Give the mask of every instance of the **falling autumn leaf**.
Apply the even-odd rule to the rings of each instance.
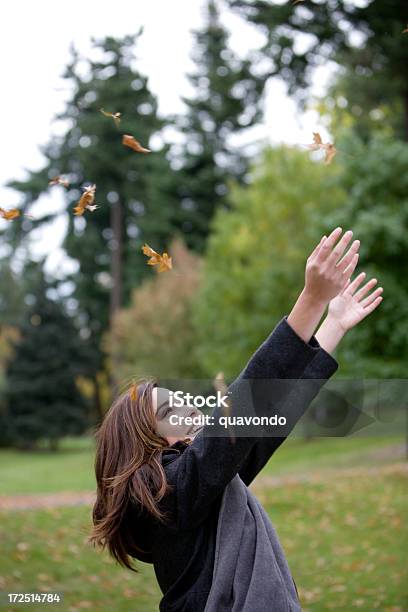
[[[20,217],[21,213],[18,209],[12,208],[14,209],[6,210],[0,207],[0,216],[4,219],[10,221],[14,219]]]
[[[137,401],[138,396],[137,385],[134,383],[131,388],[130,391],[130,399],[135,402],[136,401]]]
[[[336,147],[332,144],[323,145],[325,146],[325,153],[326,155],[325,160],[325,164],[328,165],[331,163],[337,152],[337,151]]]
[[[325,150],[325,164],[328,165],[331,163],[337,152],[336,147],[331,143],[323,143],[320,133],[316,132],[313,132],[313,143],[306,146],[310,149],[314,151],[319,150]]]
[[[48,184],[51,186],[54,185],[61,185],[67,188],[69,187],[69,182],[68,180],[63,178],[60,176],[56,176],[51,179]]]
[[[228,388],[226,384],[225,379],[223,372],[219,372],[216,376],[213,382],[213,385],[216,391],[218,391],[223,395],[227,395],[228,393]],[[227,400],[228,408],[228,409],[223,410],[224,414],[230,415],[230,406],[228,401]]]
[[[146,154],[151,152],[150,149],[144,148],[133,136],[129,135],[123,135],[122,143],[126,146],[137,152]]]
[[[102,109],[101,107],[100,112],[106,117],[108,117],[113,119],[115,123],[116,126],[119,127],[121,119],[121,113],[119,112],[113,113],[104,111],[103,107]]]
[[[293,5],[295,5],[299,3],[305,1],[303,0],[293,0]]]
[[[172,258],[165,252],[161,255],[155,251],[150,247],[146,243],[142,248],[143,253],[150,258],[146,264],[153,266],[158,265],[157,271],[160,272],[168,271],[172,269]]]
[[[74,215],[78,216],[82,216],[86,210],[93,212],[99,207],[95,204],[94,204],[96,188],[96,184],[84,187],[84,192],[76,206],[73,210],[74,211]]]
[[[311,150],[318,150],[323,144],[322,138],[321,137],[319,133],[317,133],[313,132],[313,143],[314,144],[308,145]]]
[[[407,26],[402,32],[403,33],[408,33],[408,23]]]

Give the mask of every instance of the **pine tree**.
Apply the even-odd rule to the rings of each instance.
[[[101,339],[116,311],[128,301],[131,289],[140,283],[143,277],[151,272],[140,249],[143,243],[148,241],[157,251],[165,248],[173,233],[172,217],[175,205],[170,192],[171,174],[166,147],[149,155],[137,154],[122,144],[122,135],[128,132],[148,148],[150,138],[162,128],[163,122],[158,116],[157,100],[149,90],[148,81],[135,67],[134,54],[139,35],[116,39],[111,37],[93,41],[96,60],[83,57],[73,49],[72,58],[64,75],[72,93],[63,112],[57,118],[69,126],[65,134],[54,138],[42,149],[47,163],[39,172],[31,172],[26,181],[14,181],[11,185],[23,195],[22,209],[27,210],[48,188],[48,180],[57,175],[66,175],[70,182],[70,188],[65,193],[69,223],[67,234],[63,245],[68,255],[79,264],[78,271],[68,278],[76,286],[72,295],[78,303],[78,319],[83,330],[87,334],[94,367],[95,404],[100,404],[96,373],[104,367],[104,356],[101,350]],[[81,218],[73,216],[72,209],[82,193],[81,189],[84,184],[96,184],[96,202],[100,207],[93,213],[88,212]],[[24,238],[24,233],[50,221],[55,215],[50,214],[38,220],[18,220],[9,227],[16,232],[8,238],[18,246]],[[110,112],[122,112],[122,120],[118,129],[112,119],[101,115],[100,108]]]
[[[83,433],[88,425],[87,408],[84,400],[76,384],[76,378],[82,370],[84,356],[81,351],[81,343],[72,321],[65,313],[61,305],[47,297],[47,284],[42,276],[35,293],[32,297],[33,304],[27,313],[25,322],[19,330],[19,338],[15,344],[12,357],[6,368],[6,384],[5,397],[7,405],[7,421],[9,434],[15,446],[25,448],[34,448],[40,440],[48,440],[51,449],[56,450],[60,438],[66,435],[77,435]]]
[[[241,149],[233,146],[232,137],[240,135],[257,123],[262,118],[262,97],[265,79],[257,77],[252,71],[250,59],[240,59],[229,47],[229,34],[221,22],[217,0],[208,0],[206,7],[207,14],[204,28],[194,32],[194,49],[192,58],[195,63],[195,70],[188,78],[195,91],[193,98],[183,98],[187,110],[178,123],[187,140],[181,157],[182,168],[176,178],[177,184],[176,188],[180,202],[178,220],[179,226],[189,247],[199,252],[203,251],[213,213],[218,207],[226,205],[230,179],[244,182],[248,168],[248,160]]]

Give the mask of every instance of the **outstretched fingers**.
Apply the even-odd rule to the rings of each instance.
[[[343,292],[348,294],[353,295],[366,277],[366,272],[362,272],[352,281],[349,279],[343,291]]]
[[[360,304],[364,309],[371,305],[379,296],[380,298],[383,291],[383,287],[379,287],[371,294],[360,302]]]
[[[325,234],[321,239],[319,243],[317,244],[315,248],[312,252],[309,257],[309,261],[310,260],[317,256],[320,250],[320,249],[327,237]]]
[[[366,284],[357,291],[354,296],[357,301],[359,301],[372,290],[377,283],[377,280],[378,279],[374,278],[369,280]]]
[[[345,272],[348,267],[353,260],[353,257],[358,253],[360,246],[360,240],[355,240],[352,244],[350,248],[344,256],[337,262],[336,266],[341,272]]]
[[[383,296],[379,296],[365,308],[364,309],[364,315],[367,316],[372,312],[379,306],[383,299]]]
[[[336,265],[339,260],[343,255],[353,236],[353,231],[349,230],[345,232],[345,233],[333,249],[328,259],[328,265]]]
[[[343,272],[343,275],[345,283],[347,283],[347,280],[350,279],[358,263],[359,255],[360,254],[356,253],[352,256],[351,260],[349,264]]]
[[[330,254],[333,248],[342,232],[342,228],[340,226],[331,232],[331,233],[323,243],[318,253],[317,258],[317,263],[323,263],[327,258]]]

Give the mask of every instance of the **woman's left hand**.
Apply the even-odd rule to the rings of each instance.
[[[382,286],[372,291],[377,283],[375,278],[370,280],[359,289],[366,276],[364,272],[358,275],[351,283],[350,280],[341,293],[330,301],[327,318],[334,322],[345,332],[352,328],[360,322],[377,308],[383,299],[381,295],[383,291]]]

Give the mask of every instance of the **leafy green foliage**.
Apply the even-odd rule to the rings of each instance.
[[[122,39],[107,38],[94,42],[94,53],[99,59],[86,59],[73,50],[71,59],[64,76],[72,92],[65,109],[58,117],[68,128],[65,134],[50,141],[43,151],[47,164],[40,172],[31,172],[26,181],[14,181],[11,185],[24,195],[24,209],[28,208],[48,187],[48,180],[57,175],[67,176],[72,184],[66,195],[69,224],[64,246],[69,256],[78,262],[79,268],[71,277],[75,287],[73,295],[79,305],[78,314],[81,325],[87,331],[96,369],[101,367],[103,357],[99,348],[101,336],[107,328],[112,312],[129,298],[131,288],[148,273],[140,247],[147,240],[160,249],[165,247],[172,230],[171,221],[172,205],[167,192],[170,170],[165,148],[150,155],[138,155],[122,145],[122,133],[134,134],[143,144],[148,145],[150,138],[164,126],[157,114],[157,101],[148,88],[147,78],[135,69],[133,55],[138,36],[127,36]],[[79,199],[83,184],[97,185],[96,201],[101,208],[78,219],[72,215],[72,208]],[[118,130],[113,121],[100,113],[100,108],[113,112],[121,112],[123,119]],[[50,215],[44,219],[13,225],[16,232],[27,230],[49,220]]]
[[[333,226],[351,227],[361,242],[359,268],[378,279],[378,285],[384,287],[384,301],[375,313],[371,315],[369,323],[362,323],[340,344],[339,354],[345,373],[356,373],[356,363],[362,375],[377,377],[405,377],[408,354],[408,329],[402,322],[408,320],[408,282],[406,272],[408,256],[408,179],[406,169],[408,165],[408,144],[382,136],[376,136],[367,144],[349,134],[338,146],[346,154],[338,156],[343,168],[337,177],[339,187],[347,193],[344,205],[326,220]]]
[[[151,272],[153,278],[144,281],[141,286],[134,290],[130,305],[116,314],[111,332],[107,337],[105,343],[117,380],[123,382],[135,377],[144,376],[179,379],[200,378],[203,374],[195,354],[196,344],[195,331],[192,324],[192,304],[196,296],[200,280],[200,261],[198,256],[188,251],[181,240],[177,240],[171,246],[170,253],[173,258],[173,270],[165,273]]]
[[[204,265],[202,286],[195,307],[194,318],[199,338],[199,355],[209,376],[222,369],[227,377],[237,374],[251,355],[283,316],[288,313],[304,284],[304,268],[307,257],[320,237],[316,222],[339,204],[341,193],[334,187],[329,190],[330,181],[334,180],[337,168],[323,166],[310,160],[308,154],[282,147],[265,151],[262,160],[254,168],[249,188],[236,187],[231,196],[231,211],[219,211],[215,218]]]
[[[242,148],[233,144],[232,138],[243,134],[262,118],[262,98],[265,82],[264,78],[258,77],[252,69],[250,59],[240,59],[229,47],[229,35],[220,20],[218,4],[215,0],[209,0],[206,4],[207,15],[205,26],[194,34],[194,52],[192,58],[195,63],[195,70],[188,78],[194,90],[193,98],[183,98],[187,112],[179,118],[179,125],[186,139],[186,144],[180,156],[181,169],[176,179],[176,189],[181,205],[179,212],[180,229],[184,234],[188,247],[201,253],[204,249],[210,221],[216,209],[227,204],[228,183],[233,178],[242,183],[248,170],[248,160]]]
[[[408,94],[406,84],[406,68],[408,61],[408,36],[401,33],[408,20],[408,6],[405,0],[370,1],[363,3],[357,3],[346,0],[335,0],[328,2],[309,0],[295,6],[291,1],[278,5],[268,0],[229,0],[230,6],[260,28],[265,35],[266,42],[260,51],[258,61],[266,57],[270,61],[265,76],[278,75],[284,79],[290,94],[294,94],[303,102],[308,98],[313,70],[329,61],[335,61],[346,75],[341,88],[347,102],[349,112],[355,117],[357,126],[360,117],[366,118],[390,106],[396,114],[392,119],[392,123],[401,138],[408,139]]]

